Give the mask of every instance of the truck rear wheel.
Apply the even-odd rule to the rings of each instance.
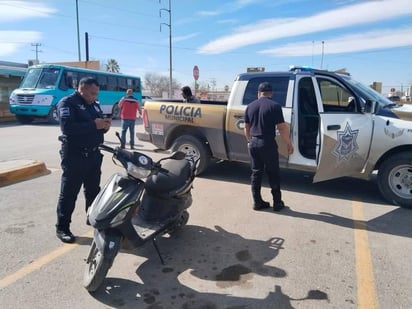
[[[384,198],[390,202],[405,208],[412,208],[412,154],[411,150],[406,152],[402,152],[394,155],[384,161],[381,166],[378,173],[378,186]]]
[[[182,135],[176,139],[171,148],[172,151],[181,151],[185,153],[187,157],[191,157],[195,159],[195,160],[199,159],[198,166],[196,170],[196,175],[199,175],[206,170],[210,162],[211,156],[209,149],[205,143],[200,141],[199,139],[191,135]]]

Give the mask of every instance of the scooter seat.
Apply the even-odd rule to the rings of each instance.
[[[191,184],[190,177],[191,179],[191,168],[190,164],[187,160],[183,159],[184,160],[167,160],[163,163],[162,167],[170,172],[166,173],[159,173],[155,175],[150,176],[147,180],[145,186],[147,191],[151,194],[159,197],[166,198],[174,197],[175,196],[186,191]]]

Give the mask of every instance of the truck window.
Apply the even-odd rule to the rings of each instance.
[[[286,101],[287,91],[289,80],[289,76],[280,76],[278,77],[261,77],[250,79],[248,82],[243,99],[242,105],[247,105],[253,101],[257,99],[258,87],[260,83],[265,82],[269,82],[271,85],[273,90],[272,99],[278,103],[282,106],[286,106]]]
[[[333,80],[318,77],[317,79],[322,98],[323,106],[325,112],[340,112],[345,113],[352,112],[356,112],[357,109],[355,100],[353,95],[345,88],[340,84]]]

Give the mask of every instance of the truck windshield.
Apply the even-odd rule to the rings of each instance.
[[[60,69],[52,68],[33,68],[28,70],[21,84],[20,88],[29,88],[33,89],[37,88],[42,89],[46,89],[55,88],[57,84],[58,76],[59,78]]]
[[[370,87],[364,85],[348,76],[343,76],[344,79],[356,89],[357,89],[359,93],[366,102],[367,99],[372,100],[378,102],[381,107],[383,107],[389,105],[393,105],[393,102],[392,102],[388,99]]]

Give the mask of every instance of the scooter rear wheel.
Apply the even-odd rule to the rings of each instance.
[[[89,257],[86,266],[84,274],[83,283],[84,287],[90,292],[94,292],[100,287],[104,280],[112,264],[112,260],[105,257],[103,255],[97,247],[97,246],[94,240],[90,248]]]
[[[187,224],[189,218],[189,214],[186,210],[184,211],[183,211],[181,215],[177,220],[173,226],[166,232],[171,236],[172,236],[184,226]]]

